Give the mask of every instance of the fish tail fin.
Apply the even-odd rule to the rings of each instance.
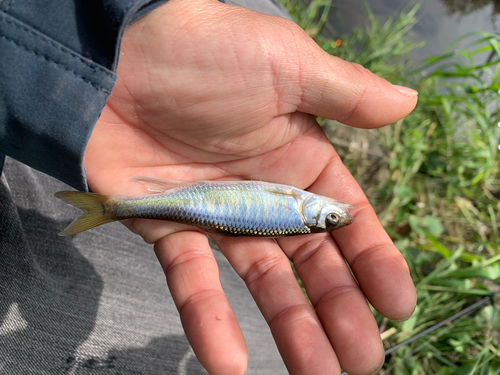
[[[106,207],[106,204],[110,197],[105,195],[74,191],[62,191],[55,193],[56,197],[73,206],[85,212],[73,221],[65,230],[59,233],[60,236],[72,235],[106,223],[116,221],[116,219]]]

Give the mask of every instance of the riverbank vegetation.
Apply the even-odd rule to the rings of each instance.
[[[331,0],[313,0],[306,5],[300,0],[280,0],[297,22],[328,53],[362,65],[393,83],[411,87],[419,91],[419,102],[416,109],[406,118],[385,128],[374,130],[355,129],[324,119],[318,119],[342,159],[363,188],[385,227],[408,262],[418,293],[418,306],[413,316],[406,322],[390,322],[375,312],[387,350],[415,336],[487,296],[489,300],[467,313],[391,353],[379,374],[500,374],[500,174],[500,36],[484,32],[470,33],[459,38],[440,55],[417,61],[410,59],[410,52],[423,44],[411,40],[407,34],[416,23],[418,6],[391,17],[383,22],[375,18],[368,7],[369,27],[354,29],[349,35],[328,35],[324,31]]]

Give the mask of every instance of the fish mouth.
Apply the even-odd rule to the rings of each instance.
[[[344,224],[346,226],[352,224],[354,222],[354,218],[353,217],[350,213],[346,213]]]

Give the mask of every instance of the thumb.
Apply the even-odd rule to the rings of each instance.
[[[295,46],[297,59],[288,59],[284,66],[280,66],[277,71],[280,76],[278,82],[282,79],[284,91],[281,97],[287,103],[295,103],[298,111],[338,121],[345,124],[362,128],[371,128],[378,127],[392,123],[408,115],[416,107],[418,93],[410,88],[393,85],[358,64],[351,63],[330,55],[317,46],[305,32],[300,30],[295,33]],[[289,84],[296,81],[296,85]]]

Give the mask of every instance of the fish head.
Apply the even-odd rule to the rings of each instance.
[[[354,219],[348,210],[353,208],[353,206],[343,202],[327,197],[312,194],[306,198],[302,205],[302,213],[307,225],[310,227],[312,232],[327,232],[344,227],[354,222]]]

